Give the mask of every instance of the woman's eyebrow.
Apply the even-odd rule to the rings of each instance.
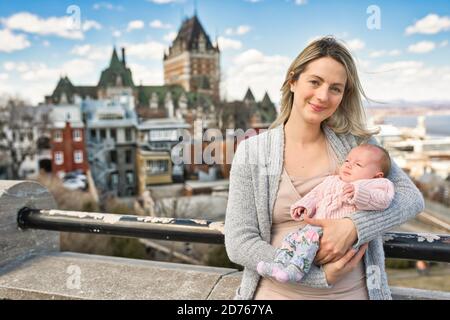
[[[319,79],[323,82],[325,82],[324,79],[317,75],[312,74],[312,75],[309,76],[314,77],[315,77]],[[340,83],[334,83],[331,85],[340,86],[344,87],[344,84]]]

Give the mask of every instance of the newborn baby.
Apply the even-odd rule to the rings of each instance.
[[[328,177],[301,199],[293,204],[290,210],[292,218],[298,221],[302,221],[304,216],[313,217],[317,219],[337,219],[344,218],[358,210],[384,210],[388,208],[394,196],[394,184],[386,178],[389,174],[390,166],[390,157],[386,150],[378,146],[369,144],[363,144],[352,149],[339,170],[339,175],[333,175]],[[274,278],[281,282],[299,283],[303,277],[309,270],[319,248],[319,239],[322,234],[322,228],[315,226],[308,225],[285,236],[283,240],[282,247],[278,249],[273,262],[260,261],[257,266],[257,270],[260,275]]]

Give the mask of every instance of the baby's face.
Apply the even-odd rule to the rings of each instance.
[[[367,179],[383,177],[381,166],[382,155],[381,151],[374,148],[364,147],[357,147],[352,149],[339,171],[339,175],[342,181],[347,182],[352,182],[361,179]]]

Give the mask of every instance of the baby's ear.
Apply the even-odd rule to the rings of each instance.
[[[384,177],[384,173],[380,171],[381,172],[375,173],[377,174],[373,177],[376,178],[383,178]]]

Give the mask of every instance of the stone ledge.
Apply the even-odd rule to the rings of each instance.
[[[240,280],[240,273],[233,269],[189,265],[84,254],[63,252],[44,255],[35,257],[25,260],[11,268],[1,268],[0,273],[0,299],[111,299],[115,300],[126,299],[154,299],[181,300],[232,299],[236,288]],[[80,276],[79,288],[72,288],[77,287],[75,279],[78,270]]]

